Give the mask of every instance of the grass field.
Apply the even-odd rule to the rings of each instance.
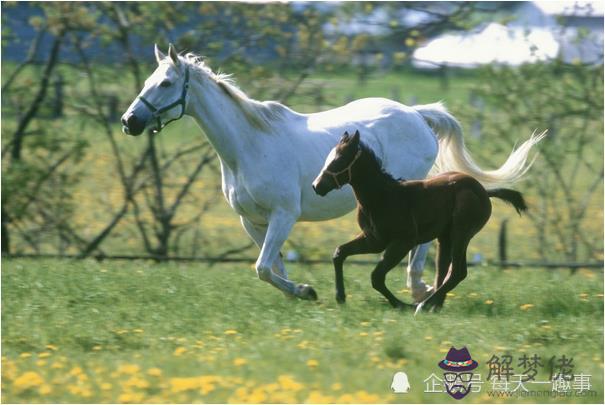
[[[20,403],[43,402],[101,403],[156,402],[293,402],[326,403],[405,402],[454,403],[446,394],[424,393],[424,379],[441,370],[436,366],[451,346],[467,346],[479,365],[475,372],[485,381],[490,356],[508,353],[515,358],[539,354],[545,367],[539,368],[538,381],[549,379],[548,363],[551,356],[573,357],[574,373],[590,374],[594,397],[496,399],[488,396],[489,384],[485,382],[480,393],[470,393],[465,402],[603,402],[603,271],[580,271],[573,276],[567,271],[521,269],[501,270],[485,267],[472,267],[468,278],[449,296],[442,313],[417,316],[392,310],[369,283],[369,266],[351,265],[346,267],[347,304],[339,307],[333,299],[333,273],[330,266],[290,266],[290,276],[297,281],[313,284],[319,294],[318,303],[290,299],[258,279],[249,264],[222,264],[216,265],[137,262],[111,262],[5,259],[2,270],[2,401]],[[406,371],[412,388],[408,394],[393,395],[389,389],[395,371]],[[393,271],[387,282],[398,295],[409,301],[401,269]]]

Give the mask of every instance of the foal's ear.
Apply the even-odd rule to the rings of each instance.
[[[154,44],[154,52],[156,59],[157,62],[159,63],[166,57],[160,50],[157,44]]]
[[[178,55],[176,51],[174,46],[170,43],[168,52],[171,59],[176,66],[178,66],[179,62]]]
[[[360,138],[360,134],[358,130],[356,130],[356,131],[352,137],[351,138],[351,143],[355,144],[359,144]]]
[[[341,143],[345,142],[349,142],[348,141],[350,137],[350,133],[349,135],[348,131],[345,131],[340,140]]]

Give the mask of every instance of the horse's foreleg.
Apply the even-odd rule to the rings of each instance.
[[[410,254],[407,270],[407,287],[411,289],[412,298],[417,302],[421,302],[432,293],[433,288],[425,283],[422,279],[423,270],[430,245],[430,242],[414,247]]]
[[[267,225],[258,225],[253,223],[246,218],[240,215],[240,219],[243,227],[246,232],[260,249],[262,248],[265,238],[267,231]],[[273,271],[278,274],[282,277],[286,279],[288,278],[287,272],[280,253],[275,263],[271,266]]]
[[[370,253],[378,253],[383,250],[383,246],[378,246],[367,238],[364,234],[360,234],[354,239],[344,244],[337,247],[332,257],[335,273],[336,295],[336,301],[339,303],[344,303],[346,299],[343,276],[343,264],[347,257],[352,255]]]
[[[296,216],[289,212],[283,210],[273,211],[270,217],[264,241],[258,258],[255,267],[259,278],[270,283],[281,290],[289,294],[305,299],[317,299],[317,295],[313,288],[305,284],[297,285],[291,281],[284,278],[272,271],[272,266],[279,258],[280,249],[287,238],[296,220]]]

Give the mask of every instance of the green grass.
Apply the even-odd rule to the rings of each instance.
[[[455,403],[444,394],[425,394],[423,380],[433,373],[439,374],[437,363],[451,346],[467,346],[479,365],[476,371],[484,381],[488,370],[486,363],[491,356],[509,353],[516,359],[524,354],[539,354],[545,364],[551,356],[574,357],[574,372],[588,374],[598,397],[541,398],[539,402],[603,402],[603,271],[579,272],[515,269],[471,268],[468,278],[455,290],[441,313],[414,317],[408,312],[396,312],[369,284],[370,266],[346,265],[347,305],[338,306],[333,299],[333,274],[331,266],[290,265],[290,278],[314,285],[319,295],[318,303],[290,299],[257,278],[250,264],[222,264],[216,265],[137,262],[111,262],[4,259],[2,265],[2,402],[408,402]],[[393,374],[401,369],[408,374],[412,389],[408,395],[392,395],[389,389]],[[403,299],[410,301],[401,269],[393,270],[387,284]],[[493,402],[485,382],[481,393],[471,393],[466,402]],[[538,402],[534,399],[515,398],[497,402]],[[537,379],[547,380],[548,370],[541,367]]]

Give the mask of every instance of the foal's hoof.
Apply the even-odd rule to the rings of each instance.
[[[316,291],[310,285],[306,284],[299,284],[297,287],[297,296],[302,299],[316,301],[318,298]]]
[[[344,304],[346,301],[346,296],[344,295],[337,294],[336,296],[336,300],[338,304]]]

